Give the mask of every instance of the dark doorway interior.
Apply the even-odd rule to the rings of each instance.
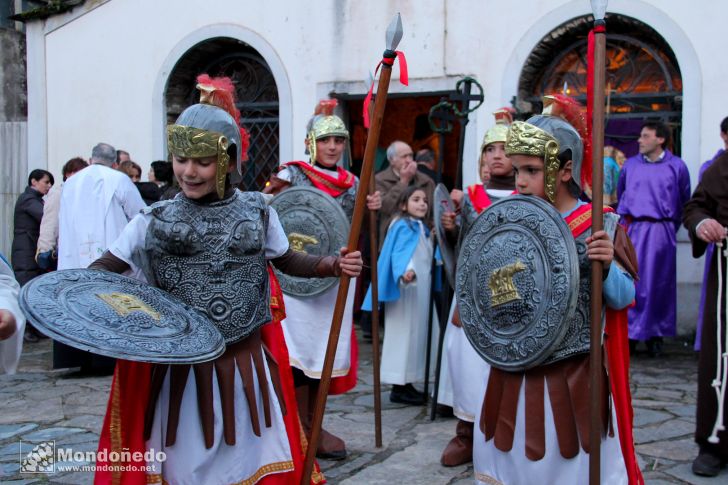
[[[198,102],[199,93],[196,89],[196,76],[204,72],[212,76],[229,76],[236,86],[237,106],[241,113],[241,124],[250,133],[249,161],[243,164],[243,177],[240,186],[243,190],[261,190],[272,172],[279,164],[279,108],[277,87],[272,74],[265,60],[252,47],[238,40],[229,38],[213,38],[198,44],[184,54],[170,73],[165,94],[168,122],[172,123],[187,106]]]
[[[455,178],[457,167],[457,152],[460,129],[459,123],[455,122],[451,133],[444,135],[444,146],[440,146],[440,137],[430,129],[428,118],[430,108],[440,102],[441,98],[449,96],[449,92],[419,94],[414,96],[390,95],[387,101],[382,129],[379,140],[379,148],[377,156],[377,171],[387,167],[385,150],[393,141],[400,140],[409,143],[415,153],[421,148],[431,148],[435,153],[436,161],[441,150],[444,156],[443,171],[443,179],[448,188],[452,188],[452,182]],[[366,130],[363,124],[363,96],[336,95],[344,109],[351,136],[352,172],[359,174],[366,144]]]

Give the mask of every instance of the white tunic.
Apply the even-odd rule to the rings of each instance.
[[[151,436],[146,445],[147,449],[166,452],[166,461],[162,463],[153,463],[156,467],[147,483],[161,483],[162,478],[169,484],[206,484],[255,483],[266,475],[290,471],[293,467],[289,443],[279,403],[275,392],[269,392],[272,427],[265,427],[262,414],[263,404],[256,376],[253,372],[260,423],[261,436],[256,436],[253,431],[241,377],[236,367],[235,372],[235,423],[236,445],[228,446],[223,440],[222,413],[216,375],[213,371],[213,406],[215,414],[214,443],[211,449],[205,449],[198,408],[194,374],[190,372],[182,401],[175,445],[168,447],[164,445],[167,424],[169,400],[169,373],[166,377],[157,402]],[[129,223],[120,236],[108,249],[111,253],[128,263],[135,270],[139,270],[139,262],[134,260],[134,256],[142,248],[151,215],[139,214]],[[288,242],[275,210],[269,207],[269,219],[265,249],[266,258],[271,259],[282,255],[288,248]],[[263,360],[270,391],[274,390],[265,356]]]
[[[255,371],[253,371],[261,436],[256,436],[252,428],[249,407],[242,385],[242,378],[235,365],[235,446],[230,446],[224,442],[221,403],[216,372],[212,372],[213,409],[215,418],[213,447],[205,449],[203,432],[198,411],[197,393],[194,373],[190,372],[184,392],[181,405],[175,445],[168,447],[164,445],[167,429],[169,401],[169,372],[166,377],[156,405],[151,435],[145,446],[148,450],[163,451],[167,454],[164,463],[150,462],[156,466],[152,475],[158,481],[150,480],[146,483],[165,483],[177,485],[224,485],[242,483],[255,483],[266,475],[290,471],[294,468],[280,405],[273,388],[266,360],[264,354],[262,358],[265,363],[269,391],[272,427],[266,428],[263,416],[263,403]]]
[[[300,370],[307,376],[314,379],[321,379],[322,372],[335,304],[339,287],[338,283],[321,294],[309,297],[284,296],[286,316],[282,323],[284,335],[290,358],[290,365]],[[353,316],[353,303],[356,283],[354,278],[350,282],[332,372],[332,377],[346,376],[349,372],[351,363],[351,339]]]
[[[496,448],[493,439],[487,442],[477,422],[475,426],[473,460],[476,483],[487,485],[571,484],[589,484],[589,456],[580,446],[578,455],[570,459],[563,458],[560,453],[547,384],[544,383],[544,398],[545,456],[537,461],[529,460],[525,454],[525,385],[521,386],[516,418],[513,445],[509,452],[504,452]],[[614,426],[614,436],[601,441],[601,479],[599,483],[613,485],[628,484],[628,479],[620,444],[614,405],[610,398],[609,410],[611,409]],[[485,364],[485,380],[479,388],[480,396],[484,396],[491,367]],[[476,415],[480,417],[480,406]]]
[[[94,164],[78,172],[65,182],[62,193],[59,221],[58,269],[81,268],[87,267],[95,260],[117,239],[128,222],[146,206],[137,189],[126,174],[98,164]]]
[[[400,296],[398,300],[385,303],[385,327],[380,374],[382,383],[401,385],[420,381],[424,378],[427,354],[428,304],[430,300],[430,275],[433,250],[430,240],[425,236],[424,227],[421,221],[417,221],[419,233],[417,246],[407,266],[407,270],[414,270],[417,279],[408,284],[399,281]],[[433,317],[433,329],[438,329],[437,320]],[[433,344],[437,343],[437,333],[433,332]]]
[[[455,327],[450,323],[452,319],[454,305],[451,305],[450,311],[448,317],[448,323],[445,327],[445,333],[443,343],[443,352],[441,362],[440,376],[438,389],[437,402],[443,405],[453,407],[454,400],[453,393],[453,388],[447,353],[450,339],[452,339],[452,335]]]
[[[7,310],[14,315],[16,322],[16,332],[8,338],[0,342],[0,374],[15,374],[22,350],[23,340],[25,325],[25,318],[18,304],[18,296],[20,287],[11,268],[4,260],[0,259],[0,309]]]
[[[452,391],[452,402],[453,412],[459,419],[470,422],[475,422],[484,396],[480,391],[480,387],[483,382],[487,382],[488,374],[488,368],[486,363],[469,342],[463,329],[452,324],[451,319],[448,323],[445,351]]]

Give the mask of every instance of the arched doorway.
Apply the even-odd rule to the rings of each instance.
[[[682,119],[682,80],[679,67],[673,50],[661,35],[648,25],[636,19],[621,14],[607,14],[607,74],[608,104],[605,143],[619,148],[629,157],[637,152],[636,140],[641,124],[646,120],[662,120],[673,129],[673,150],[680,155]],[[521,72],[518,89],[519,107],[525,107],[527,111],[539,112],[541,108],[541,97],[546,93],[565,92],[585,104],[587,91],[586,80],[586,63],[587,35],[593,23],[592,16],[583,16],[571,20],[559,26],[543,38],[531,52]]]
[[[187,106],[198,102],[199,94],[195,87],[197,74],[207,73],[213,76],[229,76],[236,86],[237,106],[241,113],[241,123],[250,134],[249,162],[244,164],[241,189],[257,191],[263,188],[271,173],[279,165],[279,103],[278,90],[272,73],[267,63],[257,51],[247,44],[239,40],[225,37],[216,37],[197,44],[186,52],[175,65],[168,78],[165,95],[167,121],[172,123]]]

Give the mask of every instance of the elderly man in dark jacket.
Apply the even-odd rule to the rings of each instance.
[[[36,263],[35,257],[40,226],[43,213],[43,196],[47,194],[54,182],[52,174],[46,170],[36,169],[31,172],[28,179],[28,185],[23,193],[19,197],[16,203],[14,213],[14,234],[11,257],[13,269],[18,283],[22,286],[30,280],[43,272]],[[26,337],[27,341],[37,341],[37,334],[29,328]]]

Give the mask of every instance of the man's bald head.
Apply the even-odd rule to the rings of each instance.
[[[391,143],[387,149],[386,153],[389,163],[396,172],[400,171],[407,161],[413,161],[413,152],[410,146],[405,142],[397,140]]]

